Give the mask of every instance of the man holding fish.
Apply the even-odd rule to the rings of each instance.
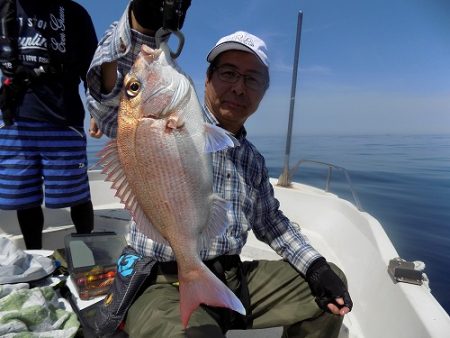
[[[128,268],[124,274],[120,265],[115,283],[99,309],[96,329],[104,334],[112,332],[126,316],[125,331],[132,337],[223,337],[227,330],[283,326],[283,337],[337,337],[345,314],[351,310],[352,302],[344,282],[345,277],[339,269],[325,260],[309,243],[298,227],[283,215],[275,198],[263,157],[247,139],[244,123],[257,109],[269,85],[269,64],[265,42],[248,32],[239,31],[220,39],[207,55],[208,67],[205,84],[205,102],[202,110],[190,80],[176,64],[167,45],[168,33],[181,29],[190,1],[133,0],[119,22],[112,26],[100,43],[87,76],[89,89],[88,106],[101,131],[112,139],[102,152],[100,162],[118,196],[132,215],[129,243],[119,261]],[[251,229],[260,241],[270,245],[284,260],[241,262],[239,256]],[[165,10],[168,3],[176,9],[171,16]]]

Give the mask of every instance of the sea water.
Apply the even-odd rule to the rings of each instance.
[[[290,149],[289,166],[293,166],[301,159],[305,159],[330,163],[347,169],[354,189],[363,209],[379,220],[398,252],[400,257],[407,260],[420,260],[426,264],[425,272],[430,280],[430,287],[433,294],[448,313],[450,313],[450,135],[372,135],[368,136],[306,135],[307,136],[293,136]],[[286,141],[284,136],[247,136],[253,142],[265,157],[270,176],[279,177],[285,162]],[[328,169],[311,161],[301,165],[292,179],[324,188]],[[333,170],[329,190],[355,203],[343,170],[338,168]],[[89,140],[88,153],[90,165],[95,164],[95,153],[102,148],[105,140]]]

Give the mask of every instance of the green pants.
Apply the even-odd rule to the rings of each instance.
[[[250,306],[253,320],[251,328],[283,327],[283,337],[337,337],[342,323],[342,317],[323,312],[316,304],[306,281],[289,263],[282,261],[262,261],[243,262],[243,272],[247,277],[250,300]],[[170,275],[166,282],[160,280],[148,287],[129,309],[125,329],[131,338],[140,337],[170,338],[175,337],[201,337],[208,338],[225,337],[220,326],[210,313],[200,306],[191,316],[188,327],[185,331],[181,323],[179,307],[179,295],[178,288],[170,283]],[[225,272],[228,287],[233,290],[238,286],[237,269],[233,268]],[[335,272],[345,281],[345,275],[335,266],[330,264]]]

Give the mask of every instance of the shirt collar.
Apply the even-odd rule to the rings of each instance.
[[[218,121],[215,116],[211,113],[206,105],[205,104],[203,108],[205,120],[207,122],[218,126],[221,127]],[[240,141],[241,141],[245,139],[247,135],[247,132],[244,126],[238,131],[239,132],[235,135],[234,136]]]

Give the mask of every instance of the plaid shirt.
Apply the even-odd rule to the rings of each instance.
[[[226,232],[212,241],[210,247],[201,251],[200,255],[203,260],[211,259],[220,255],[240,254],[247,240],[248,231],[253,230],[258,239],[270,245],[278,254],[296,267],[300,272],[305,273],[312,262],[321,256],[309,243],[306,237],[302,235],[298,226],[289,221],[279,209],[279,203],[274,195],[263,156],[246,138],[246,132],[244,128],[238,136],[240,146],[212,154],[213,166],[213,191],[232,204],[228,216],[229,225]],[[117,128],[117,113],[119,102],[119,95],[124,75],[128,71],[143,42],[154,47],[154,39],[131,30],[128,24],[128,9],[119,22],[112,25],[101,40],[88,73],[88,106],[91,113],[96,119],[102,131],[109,137],[115,137]],[[175,260],[171,247],[153,241],[142,234],[133,222],[130,229],[130,245],[140,254],[153,257],[159,261],[171,261]],[[119,73],[116,86],[111,93],[105,96],[101,94],[101,63],[118,60]],[[210,123],[217,124],[217,119],[205,108],[205,120]]]

